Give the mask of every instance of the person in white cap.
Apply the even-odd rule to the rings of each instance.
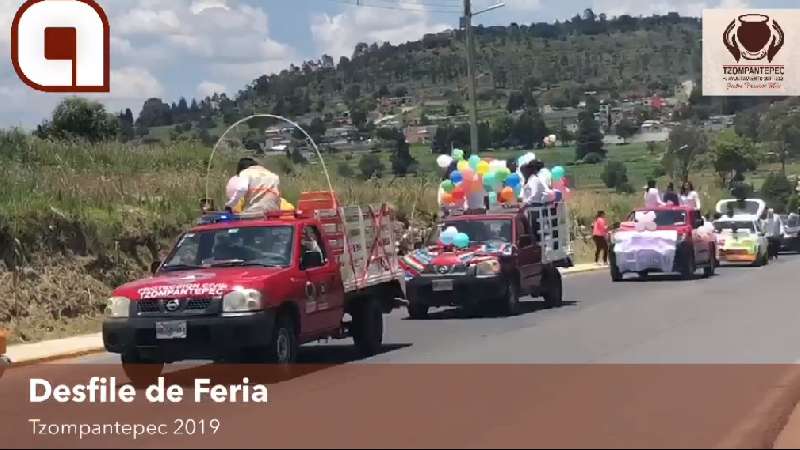
[[[544,167],[544,163],[535,159],[519,167],[525,184],[522,190],[522,202],[527,205],[534,204],[542,204],[547,203],[550,199],[552,190],[546,185],[544,180],[538,175]]]

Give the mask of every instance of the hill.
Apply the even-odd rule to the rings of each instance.
[[[482,120],[497,117],[505,108],[512,93],[521,92],[534,98],[540,105],[547,104],[557,107],[577,106],[585,97],[585,91],[596,91],[602,98],[619,99],[657,94],[670,95],[680,82],[697,77],[694,68],[700,67],[699,41],[701,32],[699,20],[674,14],[641,18],[622,16],[611,19],[588,11],[565,22],[485,27],[476,27],[476,39],[480,110]],[[352,117],[361,129],[385,111],[387,97],[411,97],[422,109],[415,114],[445,114],[450,104],[454,112],[460,111],[467,97],[465,88],[466,70],[463,31],[447,31],[402,44],[357,44],[351,57],[343,57],[337,62],[327,55],[299,66],[293,65],[279,73],[258,77],[232,97],[221,94],[202,99],[179,100],[170,104],[159,99],[147,100],[135,124],[140,136],[152,128],[193,122],[194,130],[178,130],[178,134],[200,137],[204,130],[213,137],[219,122],[229,124],[252,111],[267,112],[298,118],[306,123],[317,117],[331,127],[345,112],[358,111],[363,118]]]

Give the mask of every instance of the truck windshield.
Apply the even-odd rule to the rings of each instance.
[[[293,228],[289,226],[275,226],[271,227],[249,227],[224,229],[192,233],[188,233],[184,235],[162,267],[165,271],[188,270],[199,268],[247,266],[286,267],[291,264],[293,235]]]
[[[512,243],[513,238],[512,233],[512,220],[477,220],[473,221],[455,221],[444,224],[442,230],[451,226],[455,227],[458,231],[467,234],[470,238],[470,242],[481,244],[492,242]]]
[[[755,232],[755,226],[753,222],[745,221],[738,221],[736,222],[727,221],[723,222],[716,222],[714,225],[717,232]]]
[[[659,210],[653,211],[655,214],[655,221],[658,227],[675,226],[681,226],[687,224],[686,212],[679,210],[671,211],[673,210]],[[638,211],[633,213],[629,217],[627,221],[634,222],[637,214],[648,214],[648,211]]]

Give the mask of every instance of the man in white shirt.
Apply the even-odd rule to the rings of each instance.
[[[769,243],[769,257],[772,259],[778,259],[780,247],[780,241],[783,232],[780,218],[774,213],[774,209],[770,208],[767,213],[767,218],[765,222],[765,233]]]
[[[544,163],[538,160],[534,160],[520,168],[525,182],[522,192],[522,200],[524,204],[543,204],[549,201],[550,195],[552,191],[538,175],[544,167]]]
[[[645,193],[644,198],[645,208],[653,208],[662,207],[666,205],[662,200],[661,195],[656,185],[655,180],[648,180],[647,189]]]
[[[260,213],[280,210],[281,200],[279,186],[279,177],[260,165],[251,158],[244,158],[239,161],[238,168],[238,178],[235,182],[233,193],[226,204],[226,209],[232,210],[239,207],[242,213]]]

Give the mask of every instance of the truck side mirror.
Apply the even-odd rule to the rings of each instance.
[[[694,228],[697,229],[702,227],[705,223],[704,219],[701,217],[699,216],[695,218],[694,224]]]
[[[151,263],[150,268],[150,273],[154,275],[155,275],[162,264],[162,261],[155,261]]]
[[[303,254],[301,260],[301,270],[306,270],[315,268],[320,267],[324,265],[323,257],[322,253],[313,251],[308,251]]]

